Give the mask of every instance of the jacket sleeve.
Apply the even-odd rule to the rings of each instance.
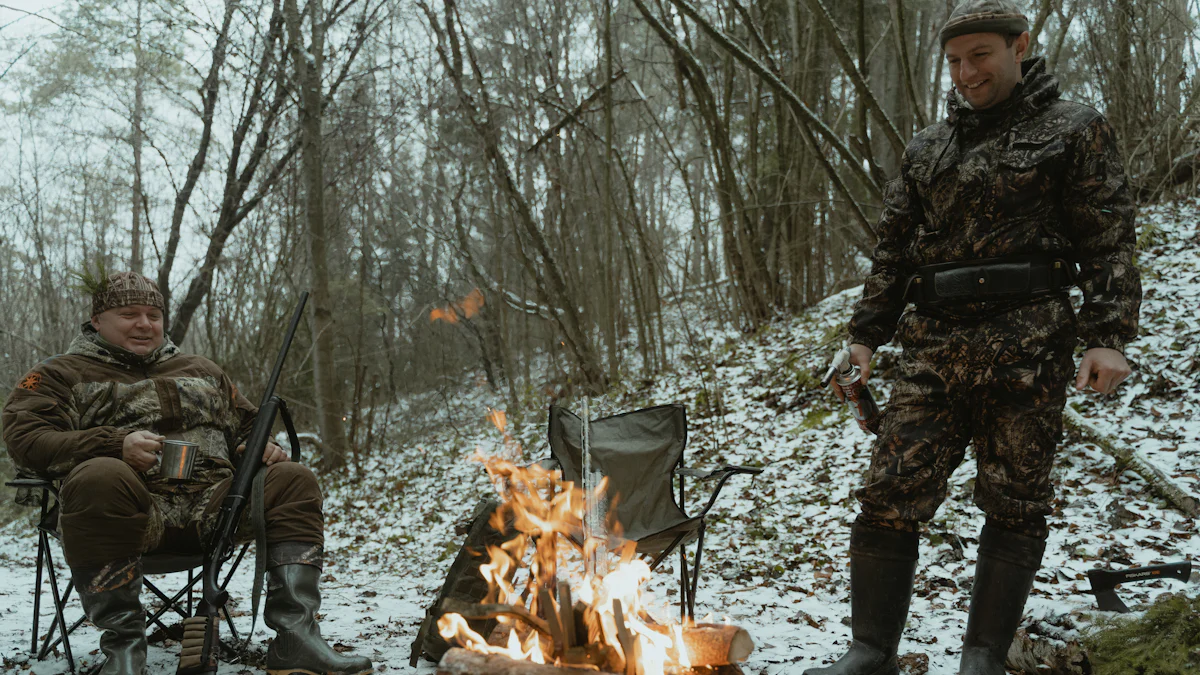
[[[855,311],[849,325],[850,342],[864,345],[873,350],[890,341],[894,335],[898,321],[906,305],[904,298],[905,286],[913,268],[906,255],[918,225],[924,217],[911,175],[911,165],[906,152],[899,177],[888,184],[885,193],[884,210],[877,229],[878,241],[873,253],[871,271],[865,282],[862,298],[855,304]]]
[[[1126,344],[1137,336],[1139,312],[1142,292],[1139,273],[1134,263],[1136,241],[1133,204],[1113,129],[1102,116],[1097,115],[1070,144],[1063,204],[1068,235],[1074,247],[1074,257],[1080,268],[1077,283],[1083,294],[1083,303],[1078,313],[1080,339],[1087,348],[1105,347],[1123,351]]]
[[[78,464],[88,459],[105,456],[121,458],[124,439],[132,430],[111,426],[76,429],[78,417],[69,383],[53,368],[44,363],[32,369],[13,391],[0,414],[5,445],[16,466],[47,478],[63,478]]]

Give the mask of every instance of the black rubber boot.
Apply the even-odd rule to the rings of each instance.
[[[1029,594],[1045,548],[1045,541],[1001,528],[989,522],[982,528],[975,577],[973,584],[969,617],[959,671],[960,675],[1005,675],[1005,665],[1007,654],[1023,614],[1024,606]]]
[[[879,529],[856,524],[851,535],[851,597],[853,641],[848,652],[830,667],[806,669],[803,675],[898,675],[897,651],[909,609],[917,560],[917,533]]]
[[[109,564],[98,570],[73,570],[73,575],[85,613],[94,625],[103,631],[99,645],[107,660],[99,671],[99,675],[144,675],[147,650],[146,615],[140,601],[142,574],[140,559],[132,558]]]
[[[371,662],[366,657],[345,656],[336,651],[322,638],[316,618],[320,605],[318,582],[321,572],[321,553],[319,545],[292,542],[273,545],[269,552],[267,593],[263,613],[264,622],[278,634],[267,651],[266,670],[272,675],[363,675],[374,672]]]

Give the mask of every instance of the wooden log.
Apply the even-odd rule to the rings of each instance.
[[[569,646],[566,641],[564,628],[557,608],[548,590],[543,587],[538,589],[538,601],[540,611],[544,616],[550,630],[553,642],[550,653],[556,656],[560,654]]]
[[[1175,484],[1165,473],[1134,449],[1126,444],[1120,439],[1100,431],[1069,405],[1064,409],[1064,424],[1077,432],[1086,440],[1095,444],[1146,480],[1156,492],[1171,502],[1174,506],[1187,515],[1194,517],[1200,516],[1200,503],[1197,498]]]
[[[537,664],[531,661],[515,660],[503,655],[483,654],[460,648],[449,649],[441,660],[436,671],[437,675],[596,675],[596,669],[577,668],[544,664]]]
[[[447,598],[443,602],[441,607],[445,613],[458,613],[466,619],[490,619],[502,616],[511,616],[519,619],[548,638],[553,639],[553,634],[547,622],[531,613],[523,607],[504,604],[476,604],[463,602],[452,598]]]
[[[577,640],[575,627],[574,604],[569,584],[564,581],[559,583],[557,590],[558,595],[559,615],[564,633],[564,648],[568,649],[581,644],[586,641],[586,634],[584,640]]]
[[[734,625],[702,623],[683,628],[682,633],[689,663],[695,667],[710,667],[733,664],[745,661],[754,648],[754,642],[746,630]],[[656,624],[649,625],[654,631],[676,637],[675,628]]]

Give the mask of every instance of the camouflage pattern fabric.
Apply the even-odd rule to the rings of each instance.
[[[889,184],[870,275],[850,324],[851,341],[875,349],[891,340],[905,305],[903,294],[907,279],[918,266],[1032,254],[1071,259],[1080,265],[1078,284],[1084,292],[1084,303],[1076,319],[1084,346],[1120,349],[1136,335],[1142,286],[1132,258],[1135,245],[1134,209],[1111,127],[1099,113],[1087,106],[1060,100],[1057,81],[1045,72],[1044,60],[1037,58],[1024,63],[1025,80],[997,110],[972,111],[951,91],[948,118],[919,132],[906,148],[899,178]],[[961,304],[956,310],[962,318],[996,316],[1020,306],[1024,301]]]
[[[165,311],[164,299],[155,281],[135,272],[130,271],[110,274],[92,296],[92,316],[100,314],[107,310],[130,305],[147,305]]]
[[[232,450],[248,432],[256,411],[217,365],[202,357],[183,354],[168,340],[157,350],[146,355],[137,355],[105,342],[87,322],[64,355],[51,358],[36,366],[23,381],[30,384],[14,389],[2,412],[5,444],[18,467],[48,478],[62,478],[81,462],[94,457],[121,457],[124,437],[134,430],[150,430],[169,438],[199,443],[201,450],[191,482],[179,485],[158,476],[156,468],[141,475],[151,493],[199,492],[232,474]]]
[[[1046,537],[1046,516],[1052,512],[1050,472],[1061,433],[1065,388],[1073,373],[1074,330],[1068,300],[1058,297],[1025,306],[989,321],[965,321],[944,315],[909,313],[901,321],[898,338],[904,349],[898,368],[899,376],[881,420],[866,485],[855,493],[862,507],[859,521],[871,526],[915,531],[916,523],[930,520],[946,496],[948,478],[963,459],[967,443],[972,442],[978,467],[973,500],[989,518],[1007,529],[1040,538]]]
[[[956,5],[938,35],[943,49],[949,40],[962,35],[977,33],[997,33],[1003,35],[1015,35],[1029,30],[1028,20],[1012,0],[965,0]]]
[[[1023,63],[1024,78],[1008,100],[993,109],[973,111],[951,91],[948,119],[922,130],[907,146],[899,178],[889,185],[871,272],[849,327],[851,341],[875,349],[898,334],[904,351],[894,392],[884,412],[866,486],[858,492],[863,523],[909,531],[932,516],[945,497],[947,480],[973,440],[979,467],[974,500],[987,515],[1005,528],[1044,538],[1053,490],[1049,480],[1076,343],[1120,350],[1136,335],[1142,286],[1134,262],[1134,211],[1111,127],[1095,109],[1061,100],[1056,80],[1046,73],[1041,58]],[[903,287],[919,266],[994,258],[1038,255],[1078,262],[1083,304],[1076,315],[1065,294],[906,309]]]

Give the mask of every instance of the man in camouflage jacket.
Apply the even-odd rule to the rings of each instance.
[[[896,336],[903,348],[896,384],[882,417],[865,486],[856,492],[861,509],[851,535],[851,591],[853,642],[848,653],[830,667],[807,670],[806,675],[892,675],[898,673],[896,655],[912,592],[919,524],[931,519],[946,495],[948,479],[972,442],[978,465],[973,498],[985,515],[960,670],[963,675],[1003,675],[1006,656],[1043,554],[1053,493],[1050,478],[1077,342],[1086,349],[1074,385],[1108,394],[1130,373],[1122,348],[1136,336],[1141,287],[1134,261],[1134,210],[1111,127],[1095,109],[1060,99],[1058,85],[1041,58],[1022,60],[1029,46],[1028,21],[1010,0],[965,0],[954,9],[940,35],[953,80],[947,119],[920,131],[906,147],[899,178],[888,186],[871,272],[850,324],[851,360],[868,377],[872,352]],[[1083,304],[1076,315],[1067,293],[1072,262],[1080,268],[1072,281],[1082,290]]]
[[[34,367],[11,394],[2,412],[5,445],[18,468],[60,481],[61,528],[64,553],[87,616],[105,633],[100,642],[107,659],[100,673],[110,675],[142,674],[146,657],[145,614],[140,602],[142,553],[199,553],[215,524],[216,515],[231,484],[235,460],[257,412],[216,364],[202,357],[184,354],[163,335],[163,298],[154,282],[130,271],[109,276],[93,294],[92,319],[84,324],[65,355],[53,357]],[[263,619],[279,633],[268,652],[267,667],[271,673],[368,673],[370,660],[343,656],[324,643],[315,620],[323,542],[322,496],[315,477],[307,467],[291,462],[279,446],[270,443],[264,455],[264,496],[269,583]],[[156,463],[164,439],[195,441],[202,451],[189,482],[171,482],[158,475]],[[185,643],[180,673],[215,672],[215,657]]]

